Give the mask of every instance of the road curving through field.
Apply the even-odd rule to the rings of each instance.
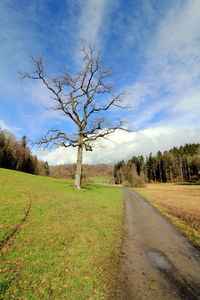
[[[148,203],[140,196],[133,191],[123,188],[125,200],[125,236],[123,244],[123,256],[121,260],[118,282],[116,299],[125,300],[177,300],[181,299],[194,300],[200,299],[200,252],[192,246],[183,236],[179,234],[175,228]]]

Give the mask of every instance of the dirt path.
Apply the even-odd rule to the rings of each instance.
[[[140,196],[134,192],[124,188],[125,198],[125,224],[126,234],[123,246],[124,255],[121,261],[121,272],[119,276],[118,291],[116,299],[127,300],[141,300],[145,299],[152,300],[164,300],[185,299],[189,300],[200,299],[200,252],[188,243],[184,237],[179,234],[173,226],[152,207]]]

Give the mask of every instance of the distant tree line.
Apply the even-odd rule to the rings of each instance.
[[[9,131],[0,129],[0,167],[24,172],[38,175],[42,175],[49,176],[49,168],[48,163],[37,159],[37,157],[32,155],[30,150],[27,145],[27,137],[25,136],[22,137],[21,141],[17,141],[16,137],[11,133]]]
[[[88,179],[89,177],[98,176],[108,176],[113,177],[113,171],[114,169],[112,165],[104,164],[88,165],[90,164],[83,164],[83,168],[82,175],[83,179]],[[76,168],[76,164],[61,164],[63,165],[51,166],[50,167],[50,176],[58,178],[74,179],[75,178]]]
[[[134,156],[126,162],[122,161],[118,162],[114,167],[114,176],[116,184],[124,184],[130,186],[141,186],[145,184],[145,182],[177,182],[192,181],[196,181],[200,180],[200,144],[196,144],[186,144],[185,146],[175,147],[168,151],[164,151],[163,153],[159,151],[156,155],[149,154],[145,160],[143,156]]]

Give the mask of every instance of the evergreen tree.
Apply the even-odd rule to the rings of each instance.
[[[21,171],[33,174],[40,174],[39,161],[38,163],[37,157],[32,155],[30,150],[27,146],[27,137],[23,136],[20,142],[18,142],[13,134],[6,130],[0,130],[0,167],[5,168]],[[47,161],[46,163],[42,162],[44,169],[43,175],[49,175],[49,167]]]
[[[145,176],[146,180],[150,182],[154,181],[165,182],[190,181],[200,180],[200,144],[192,144],[186,144],[185,146],[175,147],[168,151],[163,152],[159,151],[156,156],[153,156],[151,152],[146,158],[146,163],[144,160],[143,156],[133,156],[126,164],[124,161],[119,163],[115,165],[114,174],[116,184],[126,181],[132,185],[135,170],[137,174],[137,176]],[[131,168],[132,170],[135,168],[134,172],[131,173]]]

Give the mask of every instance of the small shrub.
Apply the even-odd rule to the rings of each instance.
[[[135,178],[134,183],[133,181],[132,187],[138,187],[139,188],[147,186],[146,185],[144,178],[141,176],[137,176],[139,177]]]
[[[125,181],[122,183],[124,187],[132,187],[131,183],[127,181]]]

